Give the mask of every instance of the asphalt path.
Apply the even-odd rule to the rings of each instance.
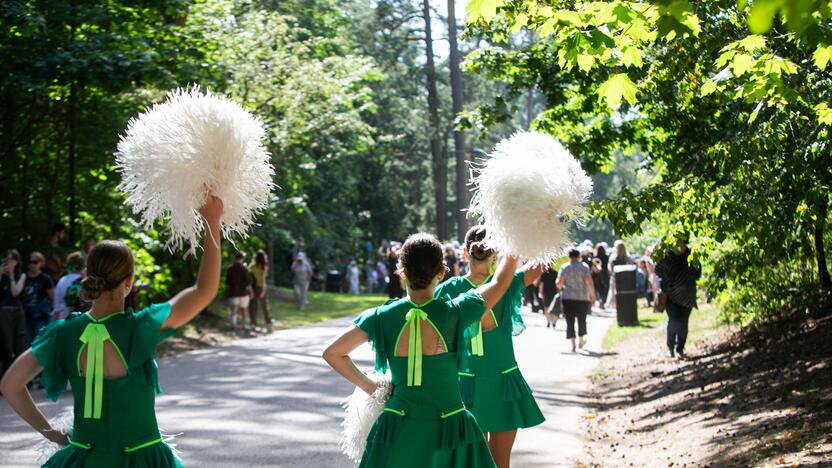
[[[343,410],[338,403],[353,391],[353,387],[330,369],[320,357],[322,349],[329,340],[350,324],[351,316],[302,328],[279,331],[260,338],[239,340],[229,345],[190,352],[160,361],[160,380],[165,393],[157,398],[157,417],[163,432],[177,435],[174,442],[186,467],[354,467],[353,463],[340,453],[338,443]],[[547,420],[543,425],[519,431],[512,457],[512,465],[519,468],[571,466],[580,458],[583,446],[582,418],[586,411],[588,376],[598,363],[601,338],[612,320],[612,314],[596,310],[588,320],[589,342],[584,352],[572,353],[565,338],[565,325],[562,319],[555,329],[548,329],[543,316],[523,310],[528,329],[514,340],[518,362]],[[5,400],[0,399],[0,467],[36,467],[38,435],[13,413]],[[32,393],[47,417],[53,418],[65,411],[72,402],[68,392],[56,403],[48,402],[42,389]],[[360,368],[371,368],[373,355],[368,345],[353,354]]]

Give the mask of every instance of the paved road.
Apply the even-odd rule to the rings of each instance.
[[[258,466],[295,467],[353,467],[337,448],[342,412],[338,402],[353,391],[350,385],[330,370],[320,357],[320,352],[327,341],[351,322],[347,317],[308,327],[282,331],[260,338],[238,341],[228,346],[191,352],[160,361],[160,377],[165,393],[156,400],[159,424],[168,433],[183,433],[175,442],[187,467],[235,467]],[[515,339],[518,361],[547,419],[543,425],[520,431],[513,455],[513,465],[521,468],[569,466],[580,456],[583,444],[580,419],[583,414],[588,375],[597,363],[601,339],[611,321],[611,315],[596,312],[589,320],[589,350],[581,355],[568,352],[563,320],[555,331],[546,328],[544,318],[538,314],[524,313],[528,328],[521,336]],[[34,467],[37,435],[15,416],[4,400],[0,400],[0,467]],[[47,402],[41,389],[33,394],[49,417],[59,414],[71,401],[67,394],[57,403]],[[367,345],[355,354],[360,366],[371,368],[372,352]]]

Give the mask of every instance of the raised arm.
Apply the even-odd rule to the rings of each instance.
[[[535,266],[529,265],[524,268],[524,281],[526,286],[530,285],[539,279],[549,266],[543,265]]]
[[[333,340],[323,352],[322,356],[329,365],[337,372],[357,387],[361,388],[365,392],[370,395],[375,391],[376,387],[375,382],[365,375],[355,364],[349,356],[350,353],[360,346],[368,341],[368,337],[366,333],[355,325],[354,326]]]
[[[17,297],[22,291],[24,287],[26,279],[26,274],[23,272],[16,282],[13,277],[14,265],[11,265],[9,269],[8,275],[10,280],[10,285],[11,293],[13,297]]]
[[[68,439],[66,435],[53,428],[47,419],[35,404],[27,388],[28,383],[41,372],[42,368],[29,348],[13,362],[0,383],[0,391],[14,411],[35,430],[51,441],[64,446],[68,444]]]
[[[183,325],[191,320],[209,304],[216,295],[219,285],[221,262],[220,245],[221,241],[220,220],[223,210],[223,204],[221,199],[209,194],[203,206],[200,210],[205,228],[205,232],[203,244],[203,253],[195,285],[182,291],[170,300],[171,312],[161,328],[175,328]]]
[[[500,262],[492,280],[484,285],[480,286],[476,291],[481,294],[484,300],[485,310],[489,310],[501,299],[513,280],[514,274],[518,264],[517,258],[512,256],[505,256]]]

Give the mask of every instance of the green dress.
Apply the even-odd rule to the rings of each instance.
[[[354,321],[366,333],[376,353],[375,367],[377,371],[383,373],[390,368],[394,390],[370,432],[360,467],[399,468],[464,468],[495,467],[484,436],[473,415],[465,408],[460,397],[457,374],[460,363],[465,360],[467,330],[481,319],[484,309],[482,297],[476,291],[454,298],[441,298],[419,305],[404,299],[393,300],[378,308],[367,310]],[[420,333],[423,328],[422,322],[428,322],[438,334],[446,352],[434,355],[423,355]],[[398,341],[408,326],[408,356],[395,356]]]
[[[155,395],[160,392],[155,355],[157,344],[164,338],[173,334],[173,329],[162,330],[161,326],[171,312],[169,303],[155,304],[137,313],[115,313],[97,322],[87,313],[71,313],[67,319],[54,322],[42,330],[32,345],[32,352],[43,368],[40,380],[46,390],[49,399],[55,402],[70,382],[74,399],[74,418],[69,445],[55,453],[43,466],[48,467],[182,467],[181,463],[161,437],[155,415]],[[104,343],[107,339],[116,348],[128,372],[124,377],[109,379],[103,376]],[[86,348],[87,358],[85,369],[81,369],[81,354]]]
[[[464,403],[475,416],[484,432],[503,432],[535,426],[542,423],[545,419],[532,394],[531,390],[520,371],[515,358],[512,338],[525,329],[520,313],[521,300],[525,289],[524,271],[518,271],[505,294],[491,311],[496,328],[483,332],[479,323],[475,325],[476,329],[471,332],[471,356],[468,360],[468,366],[460,368],[460,388]],[[456,297],[476,287],[467,277],[453,277],[436,288],[436,297]]]

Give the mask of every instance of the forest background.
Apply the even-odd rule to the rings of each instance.
[[[830,187],[829,128],[832,124],[830,2],[777,0],[688,2],[676,0],[585,2],[476,0],[464,4],[391,0],[246,1],[242,0],[12,1],[0,5],[0,246],[25,251],[45,246],[50,224],[61,221],[70,227],[70,242],[77,245],[86,238],[124,238],[136,254],[139,277],[156,297],[193,280],[195,261],[165,250],[162,229],[144,231],[122,201],[112,154],[128,119],[176,87],[196,84],[237,100],[264,120],[279,187],[249,238],[234,240],[236,250],[267,249],[276,265],[300,235],[324,270],[341,267],[351,256],[360,258],[381,239],[401,239],[418,230],[436,231],[443,240],[458,239],[468,223],[460,209],[467,206],[466,163],[486,154],[495,142],[521,128],[547,131],[563,141],[593,175],[596,188],[591,220],[575,232],[575,238],[611,242],[614,234],[625,238],[637,252],[658,240],[690,235],[697,261],[705,265],[708,293],[726,301],[727,318],[744,322],[770,314],[797,300],[806,304],[805,314],[815,314],[830,283],[826,257]],[[286,281],[285,268],[274,268],[277,284]]]

